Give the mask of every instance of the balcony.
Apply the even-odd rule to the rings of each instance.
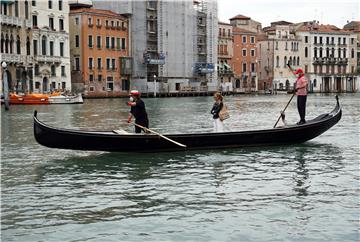
[[[0,15],[0,20],[1,24],[8,25],[10,25],[18,27],[22,27],[23,21],[22,19],[17,17],[5,15]]]
[[[2,53],[1,56],[1,62],[5,61],[5,62],[9,64],[10,63],[21,63],[25,61],[26,60],[26,56],[23,56],[18,54],[14,54]]]
[[[59,56],[51,56],[37,55],[39,56],[34,56],[34,60],[38,62],[57,63],[61,63],[61,57]]]

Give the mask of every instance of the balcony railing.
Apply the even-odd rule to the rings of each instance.
[[[34,57],[35,61],[42,62],[57,63],[61,63],[61,57],[59,56],[49,56],[39,55]]]
[[[13,25],[18,27],[22,27],[23,21],[23,19],[13,16],[4,15],[0,15],[0,20],[1,24]]]

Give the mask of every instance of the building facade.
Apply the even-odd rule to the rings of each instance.
[[[70,42],[71,58],[71,74],[74,89],[83,91],[85,97],[115,97],[124,96],[128,94],[130,88],[131,60],[129,57],[129,39],[128,30],[129,24],[127,18],[109,10],[104,10],[89,8],[77,8],[70,11],[70,21],[75,24],[70,26],[70,34],[71,38]]]
[[[231,65],[234,54],[233,47],[233,35],[232,28],[231,24],[219,22],[218,25],[219,29],[218,34],[218,60],[217,65],[218,81],[220,86],[220,90],[224,92],[233,92],[235,85],[235,81],[233,69]]]
[[[32,73],[33,61],[31,45],[32,34],[31,31],[32,26],[31,21],[31,7],[29,1],[1,1],[1,13],[0,17],[1,23],[1,63],[4,62],[7,64],[7,72],[9,88],[10,91],[23,93],[26,92],[33,91],[32,86],[32,80],[33,76]],[[1,67],[1,77],[3,76],[3,70]],[[3,85],[1,83],[0,88],[2,89]]]
[[[43,93],[53,92],[54,90],[71,92],[70,56],[69,39],[69,6],[68,1],[56,1],[50,0],[48,1],[31,1],[32,31],[32,48],[34,72],[33,88],[34,92]]]
[[[127,14],[130,16],[131,44],[131,55],[133,58],[133,66],[131,87],[138,89],[142,92],[155,94],[158,93],[179,92],[185,90],[192,90],[196,91],[205,90],[218,90],[217,76],[215,65],[217,61],[217,5],[216,1],[188,1],[184,0],[180,1],[154,1],[115,1],[109,2],[97,1],[93,1],[94,7],[104,9],[111,9],[121,14]]]
[[[233,35],[234,43],[233,41],[234,54],[231,63],[234,69],[235,75],[235,82],[234,91],[243,93],[247,93],[254,92],[258,90],[258,78],[257,71],[258,67],[257,52],[257,33],[244,29],[233,27]]]
[[[313,92],[355,92],[359,90],[357,67],[357,37],[356,33],[342,29],[340,29],[332,25],[321,25],[316,22],[306,22],[299,25],[296,30],[297,34],[301,39],[303,54],[301,66],[305,71],[310,81],[309,84],[309,90]]]

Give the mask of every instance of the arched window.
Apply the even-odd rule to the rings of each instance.
[[[5,42],[5,53],[9,53],[9,39],[7,34],[6,33]]]
[[[300,66],[300,57],[297,57],[297,66]]]
[[[42,38],[42,55],[46,55],[46,38],[44,35]]]
[[[28,36],[27,38],[26,45],[27,55],[28,55],[32,54],[30,52],[30,41]]]
[[[12,55],[13,51],[14,41],[12,34],[10,37],[9,49],[9,53],[11,53]]]
[[[346,58],[346,48],[344,48],[343,51],[343,57]]]
[[[305,47],[305,57],[308,57],[308,47]]]
[[[338,52],[338,58],[341,58],[341,49],[339,47]]]
[[[332,48],[331,53],[331,57],[335,57],[335,48]]]
[[[317,48],[314,48],[314,57],[317,58],[318,57],[317,54]]]
[[[29,19],[29,11],[28,2],[29,1],[25,0],[25,18],[28,19]]]
[[[326,48],[326,57],[330,57],[330,55],[329,48]]]
[[[21,54],[21,47],[20,38],[21,37],[17,36],[16,45],[17,54]]]
[[[293,65],[296,66],[296,57],[294,55],[293,60]]]
[[[289,60],[289,64],[292,65],[292,57],[290,55]]]
[[[354,49],[352,47],[351,54],[351,58],[354,58],[355,56]]]
[[[287,57],[285,55],[284,60],[284,67],[288,66],[287,65]]]
[[[5,40],[3,34],[1,34],[1,53],[4,53],[4,48]]]
[[[323,50],[322,47],[320,47],[319,52],[319,57],[323,57],[323,52],[322,54]]]
[[[279,67],[279,56],[277,56],[276,59],[276,67]]]

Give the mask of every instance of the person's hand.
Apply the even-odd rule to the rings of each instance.
[[[127,122],[127,123],[131,123],[131,121],[132,117],[130,116],[129,115]]]
[[[127,104],[127,106],[133,106],[133,102],[128,101]]]

